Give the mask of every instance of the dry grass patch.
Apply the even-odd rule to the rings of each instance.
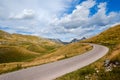
[[[48,54],[42,55],[44,56],[39,56],[35,58],[30,61],[15,62],[7,63],[0,64],[0,70],[1,72],[0,73],[3,73],[16,70],[23,68],[34,66],[47,63],[56,61],[67,58],[81,54],[92,49],[92,46],[91,46],[87,44],[75,43],[71,43],[73,44],[69,44],[62,47],[58,49],[54,52]],[[4,68],[2,67],[5,66]]]
[[[87,44],[75,43],[71,43],[73,44],[69,44],[64,46],[60,48],[54,52],[44,55],[40,57],[35,58],[33,61],[25,63],[26,64],[23,64],[24,67],[36,65],[47,63],[56,61],[67,58],[74,56],[79,55],[83,53],[92,49],[92,46],[91,46]]]
[[[120,63],[120,25],[118,25],[113,27],[112,27],[109,29],[103,32],[98,35],[86,40],[82,41],[83,42],[95,43],[99,44],[104,45],[110,48],[110,49],[109,53],[99,60],[91,64],[90,65],[78,70],[71,73],[65,75],[61,77],[56,79],[57,80],[115,80],[113,79],[118,80],[120,80],[119,74],[120,72],[120,66],[119,66],[120,64],[112,69],[112,71],[106,72],[106,69],[104,63],[107,60],[111,60],[109,61],[115,63],[113,62],[117,62]],[[86,76],[90,78],[85,79]],[[98,72],[94,72],[97,71],[94,69],[97,69]],[[110,64],[113,65],[112,63]],[[96,79],[95,77],[96,75]]]

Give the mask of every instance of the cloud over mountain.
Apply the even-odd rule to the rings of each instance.
[[[107,3],[105,2],[97,4],[94,0],[87,0],[76,6],[75,11],[74,9],[72,13],[65,16],[59,19],[55,19],[54,22],[52,22],[54,26],[60,26],[62,27],[69,32],[76,35],[81,36],[86,36],[84,35],[89,34],[88,36],[90,36],[90,34],[93,35],[93,34],[103,30],[109,27],[114,24],[119,23],[120,23],[120,12],[111,12],[107,14],[107,9],[106,7]],[[94,15],[91,16],[90,13],[90,9],[94,7],[95,6],[97,5],[98,10],[97,11]]]
[[[29,34],[41,36],[46,37],[55,38],[59,38],[63,40],[70,40],[77,37],[79,38],[84,36],[88,37],[96,34],[106,29],[112,25],[120,23],[120,11],[112,11],[108,12],[108,6],[107,8],[108,2],[98,2],[95,0],[87,0],[83,1],[75,0],[46,0],[42,1],[38,0],[20,0],[22,1],[16,0],[11,0],[13,1],[5,0],[1,0],[0,3],[0,29],[3,29],[12,33],[16,33]],[[91,11],[92,9],[93,11],[93,12]],[[95,7],[95,11],[94,9]]]

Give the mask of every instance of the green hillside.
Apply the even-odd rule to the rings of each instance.
[[[40,54],[33,52],[31,52],[23,48],[14,46],[10,47],[11,46],[0,46],[0,63],[13,62],[18,62],[31,59],[32,58],[34,58],[38,56]]]
[[[120,61],[120,25],[119,25],[112,27],[98,35],[84,41],[83,42],[97,43],[100,44],[104,45],[110,48],[111,52],[110,51],[109,55],[110,53],[109,58],[113,60],[117,60]]]
[[[120,25],[119,25],[112,27],[105,31],[96,36],[93,37],[82,42],[88,42],[102,44],[108,46],[113,46],[113,47],[119,44],[120,44]]]
[[[30,66],[34,66],[51,62],[67,58],[81,54],[87,51],[92,49],[92,46],[91,46],[87,44],[75,43],[64,45],[63,44],[59,42],[55,42],[52,40],[47,39],[40,37],[28,35],[16,34],[11,34],[4,31],[0,30],[0,74],[3,73],[16,70],[23,68],[30,67]]]
[[[22,61],[34,58],[39,55],[40,57],[40,55],[44,55],[53,51],[62,46],[62,44],[51,41],[47,39],[42,38],[34,36],[27,35],[15,34],[11,34],[4,31],[0,30],[0,63],[16,62]]]
[[[103,32],[98,35],[95,36],[86,40],[82,41],[81,40],[81,44],[82,42],[86,43],[84,42],[89,43],[94,43],[104,45],[110,48],[110,50],[108,54],[99,60],[95,62],[90,65],[78,70],[71,73],[65,75],[61,77],[56,79],[57,80],[120,80],[120,75],[119,77],[120,69],[120,25],[116,25],[118,26],[114,26]],[[108,62],[107,64],[104,62]]]
[[[12,37],[12,35],[4,31],[0,30],[0,39],[11,39]]]

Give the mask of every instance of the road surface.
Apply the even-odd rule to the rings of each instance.
[[[102,57],[107,53],[109,49],[106,47],[100,45],[92,44],[93,45],[93,49],[92,50],[85,53],[81,55],[76,56],[71,58],[66,59],[55,62],[42,65],[29,68],[20,70],[18,71],[13,72],[5,74],[0,75],[0,80],[52,80],[65,74],[81,68],[92,63]]]

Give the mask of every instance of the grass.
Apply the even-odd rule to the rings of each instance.
[[[99,63],[95,62],[97,63],[92,64],[81,69],[79,69],[75,71],[62,76],[54,80],[119,80],[120,79],[119,76],[120,71],[119,67],[114,68],[111,72],[105,72],[103,68],[101,69],[102,68],[99,69],[96,64],[100,63],[98,62]],[[98,74],[95,69],[98,69],[99,70]]]
[[[31,52],[23,48],[14,46],[0,46],[0,63],[4,63],[15,62],[19,62],[27,60],[33,58],[37,57],[39,54],[34,52]]]
[[[115,61],[116,60],[120,61],[120,25],[118,25],[113,27],[112,27],[109,29],[96,36],[86,40],[82,41],[83,42],[89,42],[94,43],[101,44],[110,48],[110,52],[109,53],[106,57],[110,59]]]
[[[16,34],[11,34],[4,31],[0,30],[0,73],[2,73],[12,71],[19,69],[21,68],[18,65],[22,65],[25,64],[25,65],[33,60],[37,57],[40,57],[47,54],[57,50],[58,48],[63,46],[63,44],[58,43],[51,41],[50,40],[35,36],[26,35]],[[1,66],[1,65],[5,67],[4,68],[2,67]],[[22,69],[23,67],[21,66]]]
[[[112,49],[117,45],[120,44],[120,25],[117,25],[117,26],[109,28],[109,29],[103,32],[98,35],[86,40],[85,40],[81,42],[87,42],[101,44],[107,46]]]
[[[13,37],[8,33],[4,31],[0,30],[0,39],[9,39]]]
[[[17,62],[13,63],[4,63],[0,64],[0,74],[9,72],[14,71],[21,69],[22,69],[21,63],[15,63]]]
[[[85,67],[87,68],[83,68],[79,70],[75,71],[71,73],[69,73],[61,77],[56,79],[57,80],[85,80],[85,76],[88,74],[91,74],[95,72],[94,68],[90,67]]]
[[[25,67],[37,65],[43,64],[56,61],[70,57],[78,55],[83,53],[87,51],[92,49],[93,48],[89,45],[85,44],[78,43],[80,44],[73,43],[73,44],[66,45],[60,48],[55,51],[50,53],[36,58],[30,62],[25,62],[23,65],[23,67]],[[75,49],[74,47],[77,45],[77,46]],[[71,51],[70,49],[71,47]]]
[[[109,53],[99,60],[83,68],[70,73],[62,76],[56,79],[57,80],[120,80],[119,73],[120,73],[120,69],[119,66],[113,68],[112,71],[107,72],[105,71],[105,67],[102,65],[104,65],[104,61],[108,59],[109,60],[112,62],[116,62],[116,61],[120,63],[120,25],[119,25],[112,27],[109,29],[103,32],[98,35],[86,40],[80,42],[94,43],[103,45],[109,47],[110,49]],[[96,70],[97,68],[97,72]]]
[[[72,44],[64,46],[58,49],[54,52],[51,52],[51,53],[40,56],[36,56],[38,57],[31,59],[33,60],[27,61],[24,60],[20,62],[16,62],[4,63],[0,64],[0,74],[13,71],[25,68],[34,66],[47,63],[56,61],[70,57],[78,55],[83,53],[87,51],[92,49],[93,48],[89,45],[85,44],[78,43],[80,44],[74,43],[72,43]],[[68,50],[71,48],[74,48],[72,50]],[[20,65],[20,67],[17,66]]]
[[[30,67],[47,63],[56,61],[67,58],[81,54],[92,49],[92,47],[90,45],[78,43],[74,43],[66,45],[62,45],[64,44],[54,42],[47,39],[42,38],[34,36],[25,35],[17,34],[10,34],[6,32],[2,31],[0,31],[0,63],[0,74],[17,70],[25,68]]]

